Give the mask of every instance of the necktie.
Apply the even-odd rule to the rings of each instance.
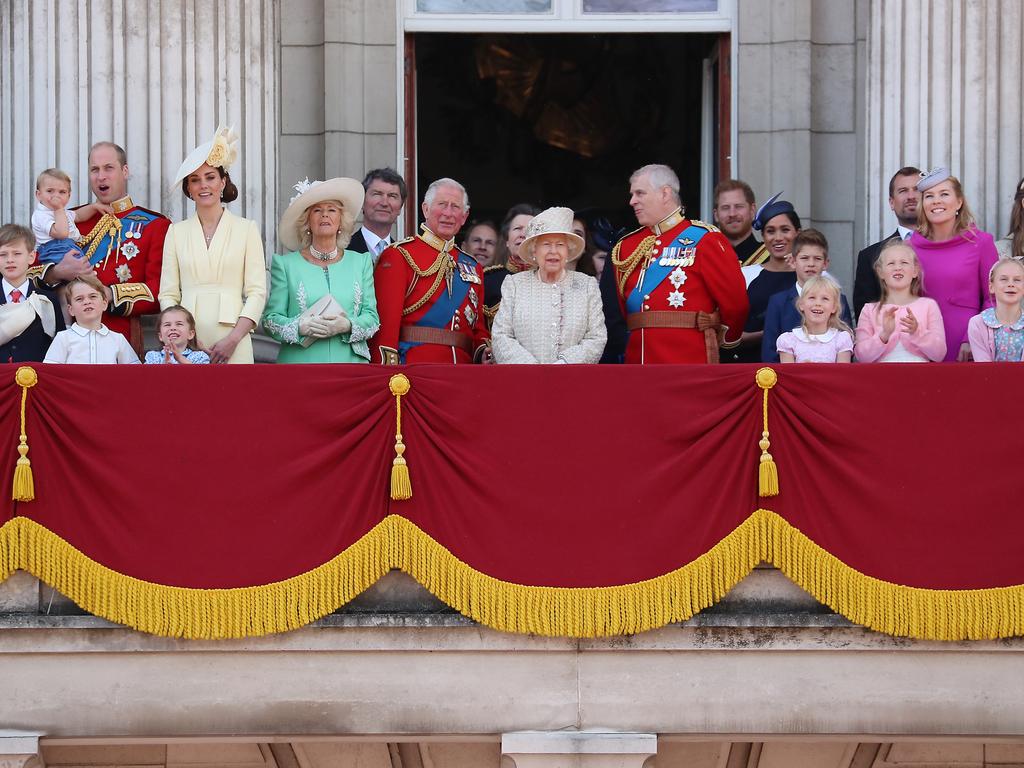
[[[910,239],[913,233],[912,231],[908,231],[904,237],[904,239],[905,241]]]
[[[12,303],[20,303],[23,295],[18,289],[13,289],[10,296]]]
[[[388,245],[387,241],[382,239],[378,241],[377,245],[375,247],[375,256],[378,257]]]

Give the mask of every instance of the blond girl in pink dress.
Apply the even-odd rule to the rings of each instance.
[[[819,275],[804,282],[796,305],[802,316],[801,326],[779,336],[776,346],[782,363],[851,363],[854,343],[852,330],[841,320],[841,289],[830,277]]]
[[[864,305],[859,318],[856,333],[855,354],[859,362],[930,362],[943,360],[947,351],[944,323],[938,303],[933,299],[921,296],[923,274],[916,252],[902,240],[894,239],[884,245],[875,266],[881,289],[880,301]]]

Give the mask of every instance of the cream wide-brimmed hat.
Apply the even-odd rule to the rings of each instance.
[[[340,201],[347,212],[352,213],[352,222],[362,208],[365,193],[362,184],[357,180],[346,177],[338,177],[322,181],[315,180],[311,182],[308,178],[294,185],[297,195],[293,197],[280,222],[278,232],[282,244],[288,249],[294,251],[301,247],[298,230],[298,224],[305,216],[308,209],[315,204],[331,200]]]
[[[181,181],[201,167],[204,163],[214,167],[219,167],[226,170],[238,160],[238,137],[231,128],[219,127],[211,140],[198,146],[190,152],[179,168],[172,186],[180,185]]]
[[[530,264],[535,262],[533,253],[537,238],[551,234],[561,234],[567,237],[569,254],[567,262],[574,262],[582,255],[585,245],[583,238],[572,231],[572,225],[575,215],[572,209],[564,207],[552,207],[543,211],[532,219],[527,226],[524,240],[520,246],[520,253]]]

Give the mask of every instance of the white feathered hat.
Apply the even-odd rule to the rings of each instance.
[[[222,126],[218,128],[211,140],[200,145],[190,152],[179,168],[172,186],[180,185],[181,181],[201,167],[204,163],[214,167],[219,167],[226,170],[238,160],[238,136],[234,133],[233,128],[226,128]]]
[[[337,177],[323,181],[309,181],[308,178],[294,185],[297,195],[291,199],[289,206],[282,216],[278,229],[279,238],[286,248],[293,251],[300,248],[298,225],[309,208],[315,204],[331,200],[336,200],[342,203],[343,207],[355,217],[362,208],[365,193],[362,184],[357,180],[346,177]]]

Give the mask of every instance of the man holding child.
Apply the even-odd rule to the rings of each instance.
[[[79,243],[81,254],[70,250],[58,262],[39,264],[34,270],[51,287],[93,271],[105,287],[107,304],[102,320],[110,330],[123,334],[137,351],[142,347],[142,334],[138,316],[157,312],[160,308],[157,302],[162,264],[163,243],[170,221],[162,214],[137,206],[127,192],[128,169],[125,150],[111,142],[99,142],[91,148],[89,156],[90,187],[99,204],[89,218],[76,222],[81,236]]]

